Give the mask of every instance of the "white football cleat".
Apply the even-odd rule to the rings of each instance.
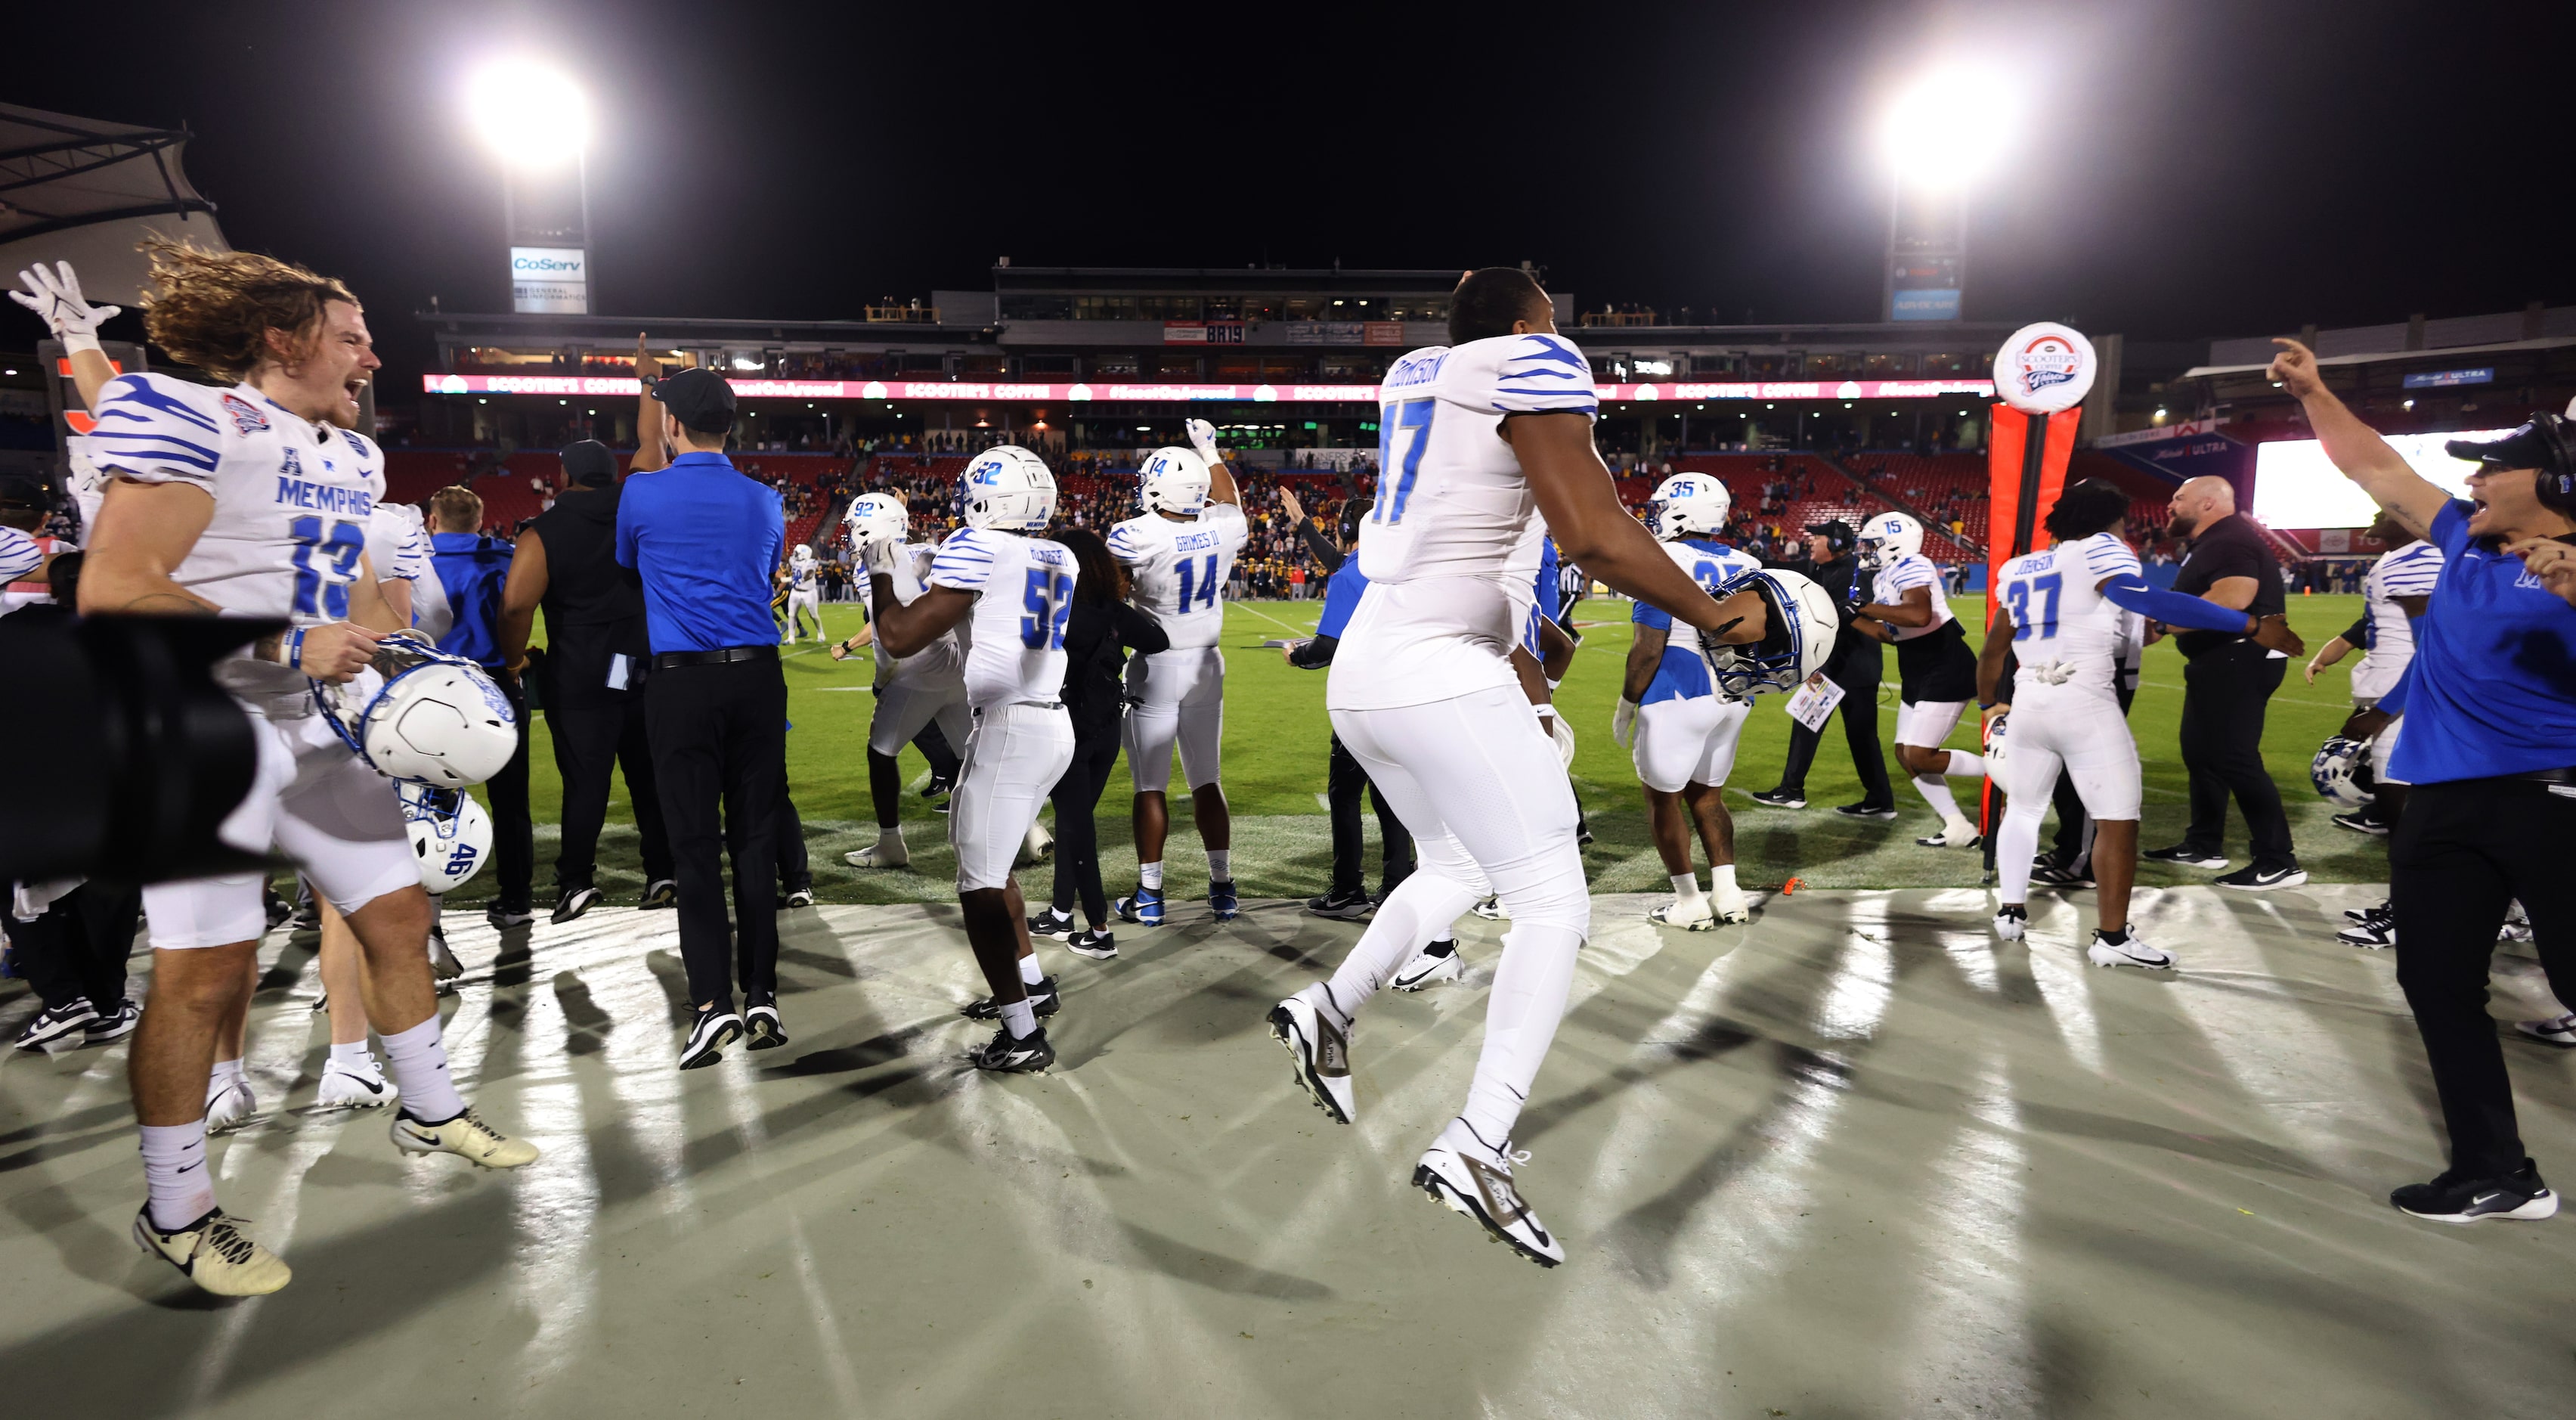
[[[2018,941],[2024,939],[2027,915],[2025,906],[2008,904],[1999,907],[1993,919],[1993,929],[1998,938],[2005,941]]]
[[[142,1251],[170,1263],[202,1290],[218,1296],[257,1296],[276,1292],[291,1282],[292,1272],[281,1259],[239,1231],[234,1220],[217,1209],[175,1231],[163,1232],[151,1222],[148,1206],[137,1215],[131,1234]]]
[[[1272,1033],[1293,1056],[1299,1084],[1319,1108],[1337,1123],[1349,1124],[1355,1116],[1355,1092],[1350,1071],[1349,1025],[1339,1021],[1329,1003],[1329,987],[1322,982],[1278,1003],[1267,1016]]]
[[[874,845],[844,854],[845,862],[854,867],[896,869],[909,868],[910,859],[907,845],[899,838],[882,839]]]
[[[487,1126],[471,1110],[440,1124],[427,1124],[399,1111],[388,1129],[393,1143],[403,1152],[412,1154],[453,1153],[487,1169],[513,1169],[533,1162],[540,1154],[534,1145],[505,1136]]]
[[[1441,1205],[1478,1221],[1494,1239],[1506,1243],[1518,1254],[1545,1267],[1554,1267],[1566,1259],[1562,1245],[1539,1221],[1514,1186],[1511,1168],[1530,1159],[1527,1151],[1512,1151],[1507,1141],[1501,1150],[1487,1149],[1462,1122],[1454,1119],[1417,1163],[1412,1183]]]
[[[371,1053],[361,1065],[346,1064],[336,1059],[329,1061],[319,1089],[318,1107],[322,1109],[379,1108],[393,1104],[399,1097],[399,1090],[384,1074],[381,1064]]]
[[[1475,916],[1485,920],[1500,920],[1508,915],[1500,905],[1498,896],[1489,896],[1474,904],[1471,909]]]
[[[1948,821],[1941,833],[1920,837],[1916,840],[1919,846],[1938,848],[1972,848],[1982,844],[1982,837],[1973,824],[1962,817]]]
[[[1740,887],[1724,883],[1712,885],[1707,894],[1713,916],[1720,925],[1731,925],[1749,922],[1749,905]]]
[[[1673,903],[1648,911],[1647,918],[1655,925],[1696,932],[1713,930],[1718,924],[1710,900],[1704,895],[1694,899],[1687,905],[1677,898]]]
[[[245,1078],[218,1085],[210,1083],[205,1119],[206,1132],[210,1136],[235,1130],[249,1123],[257,1115],[257,1103]]]
[[[2094,965],[2105,967],[2132,966],[2148,969],[2172,969],[2179,965],[2173,954],[2145,943],[2132,928],[2123,942],[2111,944],[2097,928],[2087,949],[2088,958]]]
[[[1042,823],[1033,821],[1026,835],[1015,863],[1016,867],[1029,867],[1051,860],[1054,849],[1054,839]]]
[[[1454,940],[1440,940],[1428,944],[1391,977],[1388,984],[1395,990],[1411,992],[1439,982],[1460,980],[1463,976],[1463,959]]]

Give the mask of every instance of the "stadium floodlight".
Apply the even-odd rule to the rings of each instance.
[[[1883,154],[1900,181],[1934,187],[1962,187],[1988,172],[2005,152],[2019,116],[2017,88],[1999,69],[1960,64],[1933,69],[1900,89],[1882,118],[1879,137]]]
[[[581,89],[562,71],[530,58],[513,58],[495,62],[474,73],[467,87],[468,117],[484,143],[505,161],[520,167],[549,167],[582,156],[590,131],[589,103]]]

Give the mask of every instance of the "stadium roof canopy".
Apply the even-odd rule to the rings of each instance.
[[[14,270],[37,261],[72,261],[90,298],[132,307],[138,302],[147,278],[147,263],[136,246],[149,233],[188,238],[209,249],[227,249],[211,203],[190,186],[180,163],[190,132],[105,122],[0,103],[0,271]]]

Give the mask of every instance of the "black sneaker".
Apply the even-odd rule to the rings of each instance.
[[[1836,813],[1847,818],[1881,821],[1894,821],[1899,815],[1893,806],[1882,806],[1862,802],[1837,806]]]
[[[2337,933],[2337,941],[2348,945],[2375,950],[2386,949],[2395,946],[2396,936],[2392,913],[2383,911],[2359,919]]]
[[[440,982],[452,981],[464,975],[464,967],[453,953],[444,935],[443,924],[434,920],[427,939],[427,949],[433,969],[434,979]]]
[[[264,906],[267,930],[274,930],[291,919],[295,909],[291,904],[271,891],[264,891]]]
[[[85,1044],[102,1044],[129,1036],[138,1028],[141,1011],[139,1005],[130,998],[121,999],[113,1011],[97,1014],[84,1028]]]
[[[2224,869],[2230,861],[2222,854],[2200,849],[2187,843],[2141,852],[2140,859],[2204,869]]]
[[[951,793],[954,787],[954,779],[934,772],[924,788],[919,791],[919,796],[925,799],[935,798]]]
[[[968,1060],[977,1069],[1006,1073],[1032,1073],[1045,1071],[1055,1062],[1055,1055],[1042,1027],[1026,1038],[1014,1037],[1005,1026],[987,1045],[968,1052]]]
[[[309,899],[300,901],[292,910],[287,920],[289,931],[296,932],[319,931],[320,915],[318,905]]]
[[[782,890],[779,910],[799,909],[813,906],[816,900],[813,886],[809,882],[788,886]]]
[[[1796,793],[1784,789],[1776,788],[1772,790],[1755,792],[1749,796],[1756,802],[1771,807],[1787,809],[1804,809],[1808,804],[1802,793]]]
[[[1312,914],[1337,920],[1358,920],[1372,911],[1373,903],[1365,891],[1357,890],[1346,891],[1334,890],[1322,896],[1306,899],[1306,909]]]
[[[2402,1212],[2432,1221],[2463,1224],[2492,1219],[2537,1220],[2553,1216],[2557,1210],[2557,1197],[2541,1180],[2532,1161],[2527,1158],[2519,1169],[2505,1175],[2467,1180],[2448,1169],[2429,1182],[2404,1186],[2392,1191],[2389,1201]]]
[[[1094,929],[1074,932],[1065,941],[1067,949],[1079,955],[1096,960],[1114,960],[1118,956],[1113,934],[1107,931]]]
[[[595,887],[584,885],[562,888],[550,915],[550,922],[554,924],[567,923],[580,917],[601,899],[602,895]]]
[[[1077,927],[1076,920],[1070,913],[1059,911],[1051,906],[1027,920],[1028,930],[1032,937],[1064,940],[1074,936]]]
[[[688,1070],[715,1063],[721,1056],[722,1049],[742,1036],[744,1022],[728,1005],[712,1005],[697,1012],[679,1059],[679,1069]]]
[[[13,1042],[16,1049],[46,1052],[56,1043],[82,1036],[99,1017],[93,1005],[84,997],[64,1007],[41,1010],[29,1020]]]
[[[1035,1015],[1042,1017],[1052,1016],[1061,1008],[1056,979],[1049,976],[1026,988],[1027,999]],[[987,995],[960,1009],[960,1014],[970,1019],[995,1020],[1000,1019],[1001,1007],[995,997]]]
[[[2330,820],[2335,826],[2367,835],[2383,837],[2390,835],[2391,826],[2384,822],[2371,818],[2366,810],[2333,815]]]
[[[660,879],[649,883],[639,904],[640,908],[646,910],[673,909],[676,905],[676,882],[670,879]]]
[[[505,929],[530,924],[536,919],[532,908],[524,904],[511,905],[496,900],[488,906],[485,914],[488,923],[496,929]]]
[[[746,1048],[752,1050],[772,1049],[787,1044],[789,1039],[774,997],[764,995],[751,997],[744,1012]]]
[[[2215,885],[2242,890],[2269,890],[2301,887],[2307,883],[2309,875],[2295,864],[2268,867],[2250,863],[2246,867],[2213,879]]]
[[[2031,875],[2031,882],[2063,889],[2093,889],[2097,884],[2089,873],[2062,866],[2051,856],[2043,854],[2036,858]]]
[[[2378,917],[2391,914],[2393,905],[2386,899],[2369,907],[2354,909],[2346,909],[2343,914],[2348,921],[2358,924],[2367,922]]]

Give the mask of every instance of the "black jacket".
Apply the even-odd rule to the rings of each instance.
[[[1168,635],[1152,617],[1123,602],[1098,602],[1076,597],[1068,617],[1064,644],[1067,666],[1063,697],[1079,741],[1117,733],[1123,708],[1123,673],[1128,648],[1148,655],[1169,649]]]

